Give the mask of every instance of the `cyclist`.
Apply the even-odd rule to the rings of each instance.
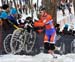
[[[43,24],[44,22],[45,27],[45,31],[44,40],[44,47],[48,53],[52,53],[50,54],[54,53],[55,47],[55,42],[56,32],[55,28],[53,24],[53,20],[51,15],[48,14],[45,10],[45,8],[41,8],[40,11],[40,20]]]

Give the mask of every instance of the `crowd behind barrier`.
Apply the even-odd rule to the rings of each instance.
[[[67,15],[66,14],[65,10],[67,9],[70,15],[71,13],[72,15],[72,9],[71,8],[73,4],[72,1],[68,0],[60,0],[57,4],[57,9],[62,11],[63,16]]]

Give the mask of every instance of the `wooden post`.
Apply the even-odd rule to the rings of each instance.
[[[37,0],[37,5],[36,3],[37,9],[37,13],[35,14],[38,14],[38,9],[39,11],[38,6],[39,0]]]
[[[3,0],[1,0],[2,6],[3,4]]]
[[[7,4],[9,4],[9,1],[7,0]]]
[[[33,10],[34,12],[33,7],[33,0],[31,0],[31,4],[30,2],[31,8],[31,15],[33,19]]]
[[[73,0],[74,10],[74,14],[75,12],[75,0]]]
[[[0,18],[0,51],[2,48],[2,20]]]

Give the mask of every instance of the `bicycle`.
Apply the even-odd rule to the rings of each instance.
[[[16,29],[13,33],[14,34],[8,34],[4,41],[4,48],[6,53],[10,53],[14,54],[19,53],[23,50],[24,51],[27,53],[30,53],[32,50],[34,46],[36,38],[36,33],[32,27],[30,30],[30,31],[29,33],[26,29],[20,28]],[[10,38],[9,41],[8,40],[7,42],[8,38]],[[8,42],[10,44],[5,44]],[[10,47],[7,47],[8,46]],[[8,49],[9,49],[9,50],[8,51]]]
[[[12,38],[10,43],[11,49],[14,54],[21,52],[22,50],[26,52],[26,53],[30,53],[32,50],[34,46],[36,38],[36,34],[33,27],[32,29],[31,27],[30,31],[29,33],[26,29],[18,28],[20,29],[18,29],[13,32]]]
[[[11,40],[12,36],[12,34],[8,34],[3,41],[3,43],[4,49],[6,53],[12,53],[12,51],[10,45]],[[7,20],[12,26],[13,24],[13,28],[14,26],[17,30],[18,28],[18,26],[17,26],[11,22],[12,21]]]

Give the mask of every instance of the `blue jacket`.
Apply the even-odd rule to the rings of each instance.
[[[11,15],[6,18],[13,23],[13,24],[18,25],[18,24],[14,16]]]
[[[8,13],[6,11],[2,11],[2,14],[1,12],[0,18],[7,19]]]

